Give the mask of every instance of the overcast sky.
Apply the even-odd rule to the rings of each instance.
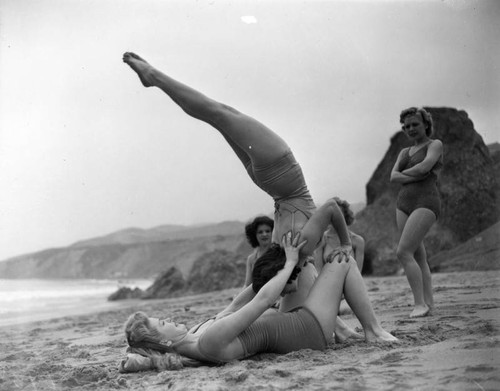
[[[301,1],[139,0],[0,0],[0,259],[67,244],[130,227],[149,228],[165,224],[192,224],[230,220],[246,221],[259,213],[272,213],[273,201],[252,183],[222,137],[210,127],[190,118],[158,90],[143,88],[138,79],[121,60],[124,51],[134,51],[165,72],[216,99],[229,104],[265,123],[288,142],[303,168],[311,193],[318,204],[335,194],[352,202],[365,202],[365,186],[389,146],[389,138],[399,129],[399,111],[410,106],[446,106],[466,110],[486,143],[499,141],[500,105],[500,1],[421,1],[375,2]]]

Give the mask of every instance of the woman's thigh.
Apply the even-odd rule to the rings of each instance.
[[[325,336],[331,336],[334,331],[335,323],[343,290],[345,279],[348,272],[353,268],[359,273],[355,260],[351,257],[349,262],[338,263],[334,261],[331,263],[325,263],[308,296],[304,304],[315,316],[321,325]]]
[[[431,210],[424,208],[419,208],[412,212],[408,217],[402,229],[401,236],[398,247],[398,251],[406,251],[412,254],[418,249],[427,233],[436,220],[436,215]]]
[[[281,299],[280,306],[280,311],[287,312],[295,308],[303,306],[308,295],[318,275],[317,271],[314,265],[309,262],[304,266],[298,276],[297,291],[292,293],[288,294]]]
[[[266,165],[271,163],[276,159],[284,155],[289,148],[285,141],[270,129],[258,121],[251,117],[227,106],[222,105],[223,109],[215,116],[216,120],[210,123],[218,130],[231,140],[251,157],[253,165]]]

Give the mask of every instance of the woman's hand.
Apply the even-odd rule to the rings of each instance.
[[[326,257],[325,262],[330,263],[331,263],[335,260],[339,263],[346,262],[346,264],[353,255],[354,255],[352,247],[352,245],[343,245],[339,247],[338,247],[333,251]]]
[[[299,261],[299,255],[300,249],[307,243],[307,239],[299,244],[299,241],[301,233],[299,231],[292,240],[292,233],[290,230],[287,234],[283,235],[282,242],[283,247],[285,251],[286,257],[286,261],[292,263],[294,267]]]

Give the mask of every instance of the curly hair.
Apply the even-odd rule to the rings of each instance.
[[[202,363],[196,360],[186,357],[174,352],[167,352],[163,348],[161,352],[153,347],[136,347],[128,346],[127,353],[134,353],[150,359],[150,369],[155,369],[159,371],[166,370],[177,370],[187,366],[192,367],[200,366]],[[162,339],[162,337],[158,330],[151,324],[147,315],[143,312],[136,312],[129,317],[125,324],[124,331],[129,344],[136,342],[153,342],[149,345],[159,345]],[[132,372],[136,371],[134,368],[135,364],[133,359],[127,358],[120,363],[120,372]]]
[[[256,236],[259,225],[266,225],[270,227],[272,232],[274,228],[274,221],[270,218],[266,216],[257,216],[252,222],[248,223],[245,227],[245,234],[248,242],[253,249],[259,246],[259,244]]]
[[[252,273],[252,288],[255,293],[258,293],[261,288],[278,273],[279,270],[283,269],[286,261],[286,255],[284,249],[278,244],[274,243],[263,255],[256,260]],[[296,279],[301,270],[300,267],[296,266],[291,275],[288,282],[290,282]]]
[[[124,329],[127,341],[132,342],[148,341],[157,343],[161,342],[162,336],[156,328],[152,326],[147,315],[143,312],[139,311],[131,315],[126,322]]]
[[[344,216],[345,221],[347,226],[350,226],[354,221],[354,214],[350,207],[350,204],[345,200],[343,200],[337,197],[334,197],[334,199],[341,210]]]
[[[423,108],[412,107],[404,110],[400,113],[400,123],[404,125],[404,122],[407,117],[414,116],[420,113],[422,119],[424,124],[427,137],[431,137],[434,130],[433,126],[433,122],[431,114]]]

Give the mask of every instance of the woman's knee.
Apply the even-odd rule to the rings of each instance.
[[[405,263],[410,261],[414,259],[412,251],[411,251],[407,248],[399,246],[396,252],[396,255],[398,259],[401,263]]]

